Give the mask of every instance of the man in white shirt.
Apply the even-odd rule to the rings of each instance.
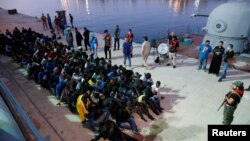
[[[157,81],[156,84],[155,84],[151,86],[153,93],[155,93],[155,95],[158,95],[156,96],[160,99],[158,100],[164,99],[164,97],[160,95],[160,88],[161,82],[159,81]]]

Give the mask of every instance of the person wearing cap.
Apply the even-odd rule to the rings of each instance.
[[[151,48],[149,40],[148,42],[148,37],[146,36],[144,36],[144,42],[142,43],[141,52],[142,59],[143,63],[143,66],[147,67],[148,66],[147,63],[146,64]]]
[[[111,59],[111,50],[112,38],[110,34],[109,35],[108,30],[104,30],[103,41],[104,39],[104,45],[105,59],[107,59],[107,55],[109,52],[109,59]]]
[[[244,93],[244,83],[241,81],[237,81],[233,83],[232,84],[232,90],[227,94],[226,94],[225,98],[223,116],[223,124],[226,125],[230,125],[232,123],[234,116],[233,117],[234,112],[236,109],[238,104],[239,104],[242,97]]]

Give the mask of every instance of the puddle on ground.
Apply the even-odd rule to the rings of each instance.
[[[164,130],[168,128],[169,128],[169,126],[166,120],[167,119],[161,118],[159,119],[154,122],[149,126],[142,129],[141,134],[145,135],[144,136],[144,141],[151,141],[153,140],[160,141],[162,140],[161,137],[157,136],[159,134]]]

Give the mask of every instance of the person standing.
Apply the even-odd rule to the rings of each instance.
[[[213,55],[209,69],[209,73],[215,74],[215,75],[219,76],[219,73],[222,60],[223,55],[225,52],[225,48],[223,46],[224,42],[223,41],[219,41],[219,45],[214,48],[213,51]]]
[[[142,59],[143,63],[143,66],[147,67],[148,66],[147,63],[146,64],[151,48],[150,41],[149,43],[148,38],[147,36],[144,36],[144,42],[142,43],[141,52]]]
[[[132,43],[134,38],[134,34],[132,33],[132,29],[129,29],[127,34],[126,37],[128,41]]]
[[[129,68],[131,68],[131,58],[132,46],[131,42],[128,42],[130,41],[126,38],[125,37],[125,42],[123,44],[123,48],[124,62],[124,66],[126,66],[126,61],[128,58]]]
[[[92,38],[90,42],[90,48],[92,52],[93,55],[94,53],[94,58],[97,58],[98,57],[97,52],[98,45],[98,41],[97,36],[96,38],[94,32],[91,32],[90,34]]]
[[[89,39],[89,35],[90,31],[85,27],[84,26],[84,31],[83,35],[84,37],[84,41],[85,51],[89,50],[88,49],[88,47],[90,47]]]
[[[60,34],[60,30],[61,32],[60,27],[60,19],[56,16],[55,15],[54,21],[55,29],[57,30],[57,34]]]
[[[120,30],[119,25],[116,25],[116,28],[114,34],[114,52],[116,49],[116,44],[117,46],[118,51],[120,47]]]
[[[199,48],[199,63],[198,70],[200,70],[202,68],[205,72],[207,71],[206,67],[207,65],[207,61],[209,53],[211,53],[212,49],[212,47],[210,45],[210,40],[206,40],[205,43],[205,44],[200,45]]]
[[[104,39],[104,45],[105,59],[107,59],[107,55],[109,52],[109,59],[111,59],[111,50],[112,38],[110,34],[109,35],[108,30],[104,30],[103,41]]]
[[[168,31],[168,44],[170,45],[172,41],[172,39],[175,39],[173,38],[177,39],[177,37],[174,32],[171,32],[170,36]]]
[[[82,35],[81,34],[78,30],[79,29],[75,28],[75,35],[77,46],[77,47],[82,46],[82,43],[81,43],[83,39]]]
[[[224,55],[223,70],[223,71],[219,80],[217,81],[220,82],[223,80],[221,79],[225,79],[227,74],[227,70],[230,63],[231,62],[232,62],[234,56],[233,45],[231,44],[229,44],[227,48],[227,50],[225,54]]]
[[[48,13],[47,15],[47,20],[49,27],[53,32],[54,30],[52,24],[50,15]]]
[[[40,19],[41,19],[43,27],[43,31],[44,30],[48,29],[46,18],[42,12],[42,15]]]
[[[65,34],[66,38],[66,42],[68,43],[68,48],[74,47],[73,44],[73,35],[71,31],[71,28],[69,27],[68,26],[65,30],[64,36]]]
[[[71,13],[69,13],[70,21],[72,29],[74,27],[73,24],[73,15],[72,17]]]
[[[234,116],[233,116],[238,104],[239,104],[242,97],[244,93],[244,83],[240,81],[237,81],[232,84],[232,89],[227,95],[226,93],[224,105],[223,118],[223,124],[226,125],[231,125],[232,122],[234,118]]]
[[[127,34],[126,37],[127,38],[129,42],[131,42],[132,47],[133,49],[133,45],[132,42],[133,44],[134,35],[132,31],[132,29],[129,29]],[[133,57],[133,52],[131,52],[131,57]]]
[[[179,43],[176,37],[173,36],[170,43],[169,56],[168,62],[166,66],[169,66],[170,65],[170,61],[172,61],[173,65],[173,68],[176,68],[176,56],[177,48],[179,47]]]

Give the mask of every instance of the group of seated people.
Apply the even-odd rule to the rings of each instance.
[[[133,113],[137,113],[142,120],[147,121],[145,114],[149,119],[154,120],[154,118],[149,109],[157,116],[165,110],[161,107],[160,102],[163,97],[160,96],[159,88],[161,84],[160,80],[154,83],[150,73],[139,74],[138,72],[134,73],[133,70],[128,70],[123,66],[112,65],[110,59],[108,62],[103,58],[94,58],[93,54],[89,55],[81,49],[75,50],[61,43],[57,42],[57,40],[36,32],[29,28],[29,29],[22,28],[21,30],[15,28],[12,33],[7,29],[5,34],[0,34],[0,53],[7,55],[13,58],[13,60],[19,63],[26,69],[28,73],[27,78],[35,81],[45,88],[51,91],[51,93],[57,97],[59,101],[58,106],[61,102],[65,102],[72,113],[78,113],[80,117],[82,124],[89,127],[93,130],[97,130],[101,134],[92,140],[97,140],[102,137],[111,140],[118,140],[119,133],[124,140],[129,137],[121,134],[120,128],[130,128],[134,134],[139,132]],[[110,130],[114,128],[119,131]],[[107,126],[112,126],[108,128]]]

